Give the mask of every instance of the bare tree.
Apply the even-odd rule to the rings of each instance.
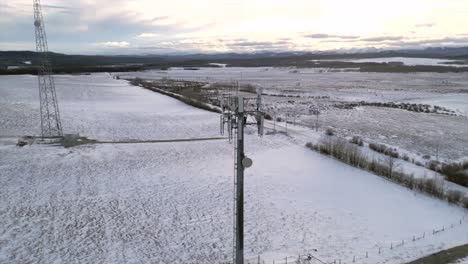
[[[394,173],[396,169],[400,167],[400,163],[398,162],[397,158],[396,158],[392,156],[386,156],[385,159],[386,159],[385,162],[387,166],[388,170],[388,174],[390,178],[393,178]]]
[[[316,119],[315,122],[315,126],[316,132],[318,131],[319,123],[319,117],[321,112],[319,111],[321,110],[317,109],[319,108],[314,106],[310,108],[309,111],[310,114],[315,115]]]

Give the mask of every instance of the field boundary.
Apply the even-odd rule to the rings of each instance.
[[[464,244],[466,245],[463,245],[452,248],[438,252],[422,258],[406,263],[408,264],[445,264],[456,263],[455,261],[468,257],[468,244]]]

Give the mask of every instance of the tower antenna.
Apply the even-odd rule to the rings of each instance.
[[[33,0],[34,12],[35,39],[36,41],[36,51],[39,55],[38,81],[40,105],[41,125],[41,133],[42,137],[63,137],[62,125],[61,125],[59,109],[56,95],[55,84],[52,74],[52,69],[49,57],[47,39],[40,0]]]
[[[264,114],[262,110],[262,90],[258,89],[256,98],[246,98],[239,94],[235,97],[230,96],[221,98],[222,101],[221,106],[222,110],[221,119],[221,132],[223,135],[225,127],[224,124],[227,124],[230,142],[234,141],[235,158],[234,163],[234,219],[233,264],[244,264],[244,170],[252,165],[252,160],[245,155],[244,150],[244,128],[248,125],[253,125],[257,127],[259,136],[262,136],[264,131]],[[248,122],[248,116],[254,116],[254,122]],[[226,107],[225,102],[229,105]]]

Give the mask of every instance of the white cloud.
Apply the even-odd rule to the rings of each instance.
[[[112,48],[122,48],[129,47],[130,45],[130,43],[125,41],[120,41],[122,42],[103,42],[95,43],[96,46]]]
[[[144,39],[153,38],[160,37],[161,35],[162,34],[152,33],[142,33],[135,38],[138,38]]]

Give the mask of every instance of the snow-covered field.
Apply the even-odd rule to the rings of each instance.
[[[319,60],[310,60],[314,62],[340,61],[359,63],[386,63],[399,62],[404,65],[411,66],[433,66],[456,67],[466,67],[468,66],[465,61],[461,61],[445,59],[423,58],[398,57],[397,57],[385,57],[381,58],[375,58],[353,59],[341,59]]]
[[[286,113],[294,113],[300,115],[296,120],[310,127],[315,119],[308,111],[310,106],[319,106],[322,112],[321,121],[322,127],[332,126],[345,136],[361,136],[372,142],[386,143],[396,147],[406,149],[420,156],[429,155],[433,157],[438,156],[450,162],[458,160],[468,159],[468,95],[468,73],[372,73],[350,72],[334,72],[326,69],[265,68],[201,68],[197,70],[187,70],[176,68],[165,71],[150,71],[126,73],[115,73],[123,78],[159,79],[163,78],[202,81],[211,83],[237,81],[247,84],[263,87],[266,94],[273,94],[281,96],[265,96],[266,107],[274,108],[279,117],[293,121],[291,117],[287,118]],[[355,102],[359,101],[374,102],[387,102],[421,104],[444,107],[455,112],[458,116],[452,116],[418,113],[395,109],[374,107],[363,107],[356,109],[339,109],[331,107],[335,104]]]
[[[0,76],[0,232],[0,263],[217,263],[230,261],[232,251],[232,220],[233,150],[226,140],[216,141],[149,144],[89,145],[66,149],[59,147],[36,145],[19,148],[13,145],[16,136],[39,133],[38,105],[35,76]],[[254,166],[246,171],[246,256],[259,256],[268,263],[280,263],[285,257],[308,253],[328,262],[341,259],[343,263],[351,263],[355,256],[358,263],[401,263],[450,247],[468,243],[468,216],[466,210],[406,189],[376,176],[315,153],[305,148],[302,140],[280,134],[270,135],[259,138],[251,130],[246,138],[246,154],[254,160]],[[219,136],[219,115],[189,107],[176,100],[129,85],[125,81],[115,80],[108,74],[93,74],[89,76],[56,76],[57,90],[65,133],[78,133],[91,138],[104,140],[192,138]],[[433,230],[445,229],[433,236]]]
[[[436,66],[462,67],[466,67],[468,65],[460,64],[451,64],[459,61],[453,60],[441,59],[423,58],[419,58],[397,57],[388,57],[386,58],[374,58],[362,59],[350,60],[348,61],[359,63],[369,62],[382,63],[397,62],[401,62],[405,65],[413,66],[417,65]]]
[[[452,264],[468,264],[468,257],[463,259],[462,259],[455,262]]]

